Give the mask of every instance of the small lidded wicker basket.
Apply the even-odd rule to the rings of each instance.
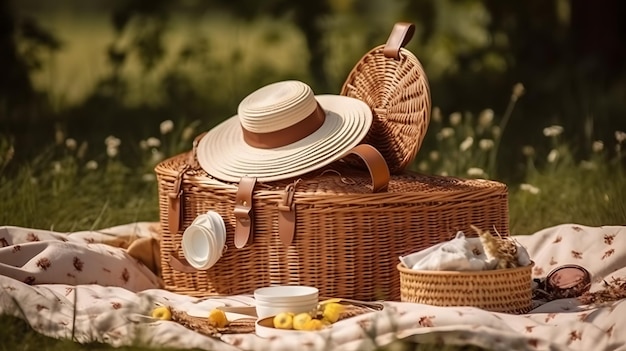
[[[408,269],[403,263],[399,263],[397,267],[400,274],[401,301],[419,303],[440,306],[468,306],[477,307],[489,311],[516,314],[523,314],[529,312],[532,308],[532,269],[535,263],[531,262],[528,266],[494,270],[472,271],[433,271]]]
[[[374,146],[384,157],[392,174],[401,173],[414,159],[421,146],[430,121],[431,103],[430,89],[425,71],[417,57],[404,47],[411,39],[416,28],[412,23],[400,22],[395,24],[386,44],[377,46],[364,55],[351,70],[342,87],[341,94],[359,99],[365,102],[371,107],[374,118],[373,124],[364,142]]]

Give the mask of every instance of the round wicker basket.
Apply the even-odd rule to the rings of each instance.
[[[397,265],[400,276],[401,301],[419,303],[440,306],[469,306],[476,307],[490,311],[517,314],[526,313],[532,309],[532,269],[534,262],[527,266],[507,269],[479,271],[429,271],[409,269],[401,263]]]
[[[414,25],[406,23],[396,23],[387,43],[374,48],[363,56],[356,64],[349,74],[342,87],[341,95],[357,98],[365,102],[371,107],[374,117],[374,122],[364,142],[375,146],[385,158],[391,173],[401,172],[413,161],[420,148],[430,120],[431,102],[428,80],[421,64],[414,54],[403,47],[412,37]]]

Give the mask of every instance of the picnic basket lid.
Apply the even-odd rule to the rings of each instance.
[[[391,173],[398,173],[405,169],[414,159],[420,148],[430,120],[431,104],[430,89],[424,69],[416,56],[404,47],[414,35],[415,27],[412,23],[398,22],[394,26],[386,44],[375,47],[361,58],[352,69],[344,83],[340,94],[357,98],[367,103],[372,110],[374,119],[371,127],[363,142],[373,145],[379,150],[387,162]]]

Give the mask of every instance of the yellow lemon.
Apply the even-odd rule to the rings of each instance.
[[[294,314],[289,312],[284,312],[277,314],[273,319],[273,324],[275,328],[282,329],[292,329],[293,327],[293,322]]]
[[[305,330],[305,326],[307,322],[311,321],[312,319],[311,315],[308,313],[299,313],[293,317],[293,328],[297,330]]]
[[[309,321],[304,324],[304,326],[303,330],[309,331],[313,331],[320,330],[326,327],[326,326],[322,320],[316,319],[310,319]]]
[[[156,319],[165,320],[171,320],[171,312],[169,308],[165,306],[159,306],[155,308],[154,308],[151,314],[152,317]]]
[[[213,309],[209,314],[208,319],[208,324],[214,327],[221,328],[226,327],[229,323],[229,322],[224,311],[222,310],[217,309]]]
[[[344,310],[345,306],[339,303],[333,302],[324,305],[323,311],[322,315],[324,319],[328,320],[330,323],[334,323],[339,319],[340,315]]]

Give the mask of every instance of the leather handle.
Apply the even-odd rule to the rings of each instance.
[[[372,193],[386,191],[390,180],[390,172],[387,164],[381,153],[374,147],[368,144],[360,144],[347,152],[343,157],[347,156],[351,154],[358,156],[364,161],[369,171],[372,181]]]
[[[390,180],[390,172],[387,164],[381,153],[374,147],[368,144],[362,144],[355,147],[344,154],[341,158],[351,155],[355,155],[361,158],[368,168],[372,181],[372,193],[386,191]],[[295,235],[297,217],[296,214],[296,208],[294,198],[297,181],[293,183],[288,185],[285,189],[281,203],[278,206],[278,228],[280,240],[286,246],[290,246]]]
[[[414,34],[415,30],[415,25],[411,23],[405,22],[397,22],[394,26],[390,35],[383,49],[383,55],[388,58],[392,58],[397,60],[400,59],[400,52],[403,47],[410,41]]]

